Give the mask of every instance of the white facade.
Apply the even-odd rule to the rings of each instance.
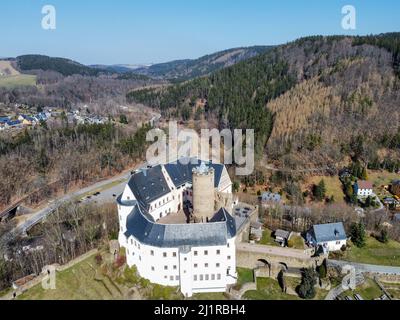
[[[323,247],[325,251],[329,252],[340,251],[343,246],[346,246],[347,242],[347,240],[346,239],[342,240],[335,240],[323,242],[316,243],[319,245]]]
[[[180,225],[161,225],[156,223],[159,219],[169,214],[179,212],[183,207],[186,201],[192,202],[192,190],[190,182],[186,182],[182,185],[176,186],[164,166],[161,166],[162,174],[169,189],[158,198],[152,200],[147,203],[147,212],[143,205],[139,206],[140,199],[135,198],[136,193],[128,184],[118,200],[118,208],[120,225],[119,240],[120,245],[126,249],[127,261],[128,266],[136,266],[140,276],[160,285],[169,286],[179,286],[184,295],[190,297],[193,293],[206,292],[225,292],[228,285],[236,283],[236,254],[235,249],[236,230],[232,222],[232,217],[225,217],[227,221]],[[166,231],[160,232],[160,236],[153,237],[151,241],[146,238],[151,236],[144,230],[128,230],[136,228],[129,221],[133,214],[140,215],[135,217],[140,225],[145,225],[146,231],[155,228],[173,228],[178,231],[180,238],[174,242],[177,246],[170,246],[171,241],[164,243],[162,238],[158,242],[159,237],[165,236]],[[225,168],[223,168],[216,191],[231,193],[232,184]],[[217,232],[218,242],[212,242],[215,237],[212,233],[207,237],[208,230],[223,230]],[[204,230],[201,232],[193,232],[193,230]],[[212,199],[203,199],[208,202]],[[150,178],[148,183],[152,183]],[[141,242],[138,238],[142,238]]]
[[[359,188],[357,192],[357,196],[362,197],[367,197],[372,195],[373,193],[373,189],[363,189]]]

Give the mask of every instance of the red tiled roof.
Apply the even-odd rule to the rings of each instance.
[[[369,181],[368,181],[360,180],[362,181],[358,181],[358,188],[361,189],[373,189],[373,183]]]

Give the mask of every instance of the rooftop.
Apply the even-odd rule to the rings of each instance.
[[[361,180],[357,182],[358,188],[361,189],[373,189],[373,183],[369,181]]]
[[[313,226],[313,231],[315,238],[315,239],[318,243],[321,242],[331,241],[338,240],[343,240],[347,239],[347,238],[342,221],[337,223],[333,223],[316,225]]]

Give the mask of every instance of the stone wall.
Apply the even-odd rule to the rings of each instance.
[[[315,267],[319,261],[313,258],[308,258],[300,259],[302,258],[284,256],[274,255],[265,255],[258,253],[237,250],[236,256],[237,262],[237,266],[239,267],[253,269],[263,264],[258,260],[263,259],[272,264],[276,264],[285,263],[289,267],[300,268],[304,268]]]

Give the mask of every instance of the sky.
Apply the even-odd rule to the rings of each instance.
[[[351,35],[361,35],[400,31],[400,1],[395,0],[211,0],[46,0],[0,0],[0,57],[13,57],[23,54],[42,54],[73,59],[85,64],[145,64],[165,62],[177,59],[195,58],[229,48],[256,45],[274,45],[286,43],[303,36],[340,34]],[[53,5],[56,10],[56,30],[46,30],[42,28],[42,9],[44,5]],[[342,28],[342,8],[346,5],[352,5],[356,10],[356,30],[346,30]]]

